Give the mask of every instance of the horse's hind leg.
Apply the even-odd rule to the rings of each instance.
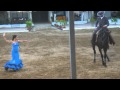
[[[95,45],[91,45],[93,46],[94,56],[94,64],[96,61],[96,54]]]

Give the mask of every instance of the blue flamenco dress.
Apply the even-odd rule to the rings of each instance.
[[[16,71],[21,69],[23,66],[22,61],[19,56],[19,43],[18,42],[14,42],[13,44],[12,42],[12,50],[11,51],[12,59],[5,64],[4,67],[6,69],[12,69]]]

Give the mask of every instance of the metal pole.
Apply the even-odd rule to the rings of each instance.
[[[69,37],[70,42],[69,46],[70,44],[70,67],[71,75],[71,79],[76,79],[76,59],[75,55],[76,57],[75,52],[75,38],[74,25],[74,11],[69,11],[69,26],[70,32],[69,30],[69,35],[70,39]]]
[[[21,24],[23,24],[24,21],[23,12],[22,10],[22,20]]]
[[[22,19],[23,17],[23,10],[22,12]]]

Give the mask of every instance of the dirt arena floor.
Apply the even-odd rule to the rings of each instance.
[[[28,43],[20,43],[20,56],[23,61],[24,66],[21,70],[16,72],[10,71],[5,71],[3,66],[7,61],[11,59],[11,44],[5,42],[1,36],[0,41],[0,79],[70,79],[70,61],[69,42],[69,31],[51,30],[50,28],[49,30],[45,29],[46,30],[39,30],[35,32],[17,33],[7,33],[6,36],[9,39],[11,39],[13,34],[17,34],[20,40],[21,39],[28,39],[32,41]],[[93,30],[77,30],[75,31],[76,43],[76,57],[77,75],[77,79],[120,79],[120,33],[120,29],[110,29],[114,38],[116,42],[116,43],[115,47],[110,45],[110,49],[108,51],[108,57],[109,55],[111,61],[107,63],[108,68],[105,68],[102,64],[100,55],[97,47],[96,46],[97,54],[97,59],[95,65],[93,62],[93,52],[90,41],[92,33]]]

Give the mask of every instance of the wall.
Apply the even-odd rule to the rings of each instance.
[[[111,18],[111,11],[105,11],[105,16],[109,18]]]
[[[92,11],[84,11],[86,12],[80,11],[74,11],[74,13],[79,14],[81,13],[81,21],[85,21],[89,20],[92,16]],[[66,12],[66,16],[68,19],[69,15],[68,11],[66,11]]]
[[[28,11],[28,17],[31,21],[32,19],[32,11]]]

